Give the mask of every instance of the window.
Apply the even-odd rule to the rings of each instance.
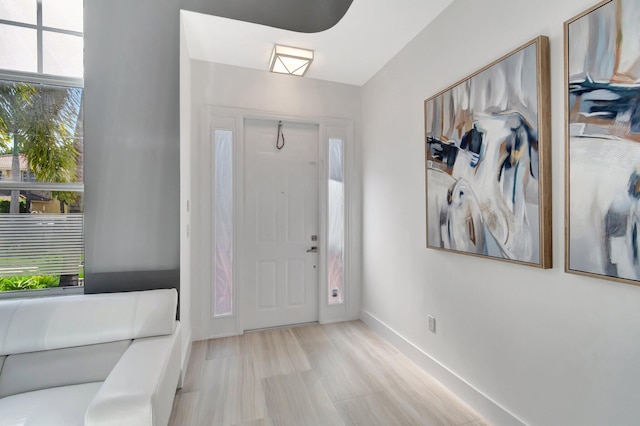
[[[233,150],[233,132],[229,130],[218,130],[214,131],[214,225],[214,296],[215,300],[214,307],[214,317],[232,315],[233,283],[233,174],[232,166]]]
[[[0,291],[29,290],[82,285],[84,272],[83,159],[83,0],[0,0],[0,171]]]
[[[328,243],[327,253],[328,299],[329,304],[344,303],[344,178],[343,155],[343,140],[330,138],[328,142],[329,151],[328,162]]]
[[[83,0],[0,0],[0,69],[31,73],[83,78]]]
[[[29,170],[23,170],[21,173],[21,181],[24,182],[35,182],[35,174]]]

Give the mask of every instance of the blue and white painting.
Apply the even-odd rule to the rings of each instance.
[[[591,274],[617,279],[636,281],[640,279],[640,259],[638,227],[640,211],[640,0],[614,0],[601,3],[591,11],[567,23],[568,73],[568,159],[567,163],[569,199],[568,212],[567,271]]]
[[[427,194],[427,246],[431,248],[446,249],[464,253],[529,263],[541,266],[540,199],[540,159],[538,87],[538,50],[541,37],[498,62],[447,90],[425,101]]]

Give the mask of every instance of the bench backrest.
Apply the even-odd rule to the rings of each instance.
[[[0,356],[105,343],[139,338],[172,334],[176,325],[177,293],[175,289],[165,289],[122,293],[65,296],[33,299],[17,299],[0,301]]]

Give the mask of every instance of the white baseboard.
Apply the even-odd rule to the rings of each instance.
[[[349,321],[355,321],[360,319],[359,315],[354,317],[350,316],[348,317],[335,318],[319,320],[318,323],[322,325],[323,324],[330,324]]]
[[[475,388],[462,378],[435,359],[369,312],[363,310],[361,314],[361,320],[389,342],[437,380],[468,404],[493,425],[518,426],[525,426],[524,422]]]

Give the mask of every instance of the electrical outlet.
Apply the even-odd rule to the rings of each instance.
[[[436,332],[436,320],[434,316],[429,315],[428,318],[428,325],[429,331],[430,331],[435,334]]]

